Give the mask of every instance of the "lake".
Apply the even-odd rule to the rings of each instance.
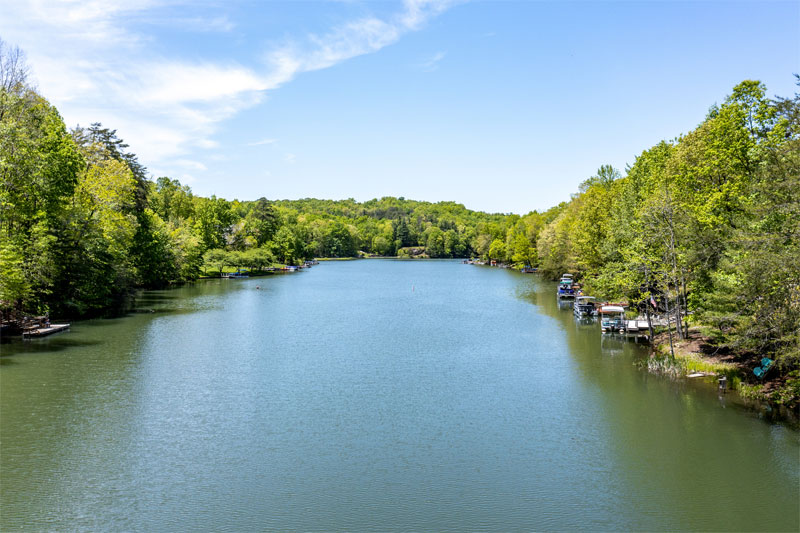
[[[577,322],[570,311],[558,308],[554,285],[533,275],[451,261],[362,260],[323,263],[305,272],[239,280],[210,280],[176,289],[143,293],[131,316],[74,323],[71,331],[38,341],[3,343],[0,373],[0,530],[250,531],[267,529],[318,530],[798,530],[800,524],[800,435],[793,429],[767,422],[706,385],[651,376],[634,364],[648,353],[642,345],[602,336],[597,324]]]

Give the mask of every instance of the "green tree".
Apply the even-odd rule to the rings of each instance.
[[[430,228],[427,238],[426,245],[426,252],[431,257],[443,257],[445,254],[445,236],[441,229],[435,226]]]
[[[305,258],[304,244],[292,230],[286,226],[282,226],[277,232],[273,240],[273,252],[279,261],[289,265],[293,265],[299,260]]]
[[[178,180],[165,177],[159,177],[149,196],[151,209],[165,222],[177,223],[187,220],[193,216],[194,212],[193,196],[189,187],[185,185],[181,185]]]
[[[506,256],[506,248],[505,244],[502,240],[498,239],[494,239],[491,243],[488,253],[488,258],[496,260],[501,261],[505,260]]]
[[[262,246],[273,238],[280,225],[280,218],[277,212],[269,201],[262,197],[255,202],[245,219],[245,226],[248,234],[255,237],[257,246]]]
[[[205,249],[223,248],[226,244],[226,236],[235,220],[235,216],[231,210],[230,202],[212,196],[209,198],[195,197],[195,223],[194,228],[200,239]]]
[[[228,253],[222,249],[213,249],[206,251],[203,255],[203,259],[204,269],[211,268],[216,269],[221,277],[224,268],[230,264]]]
[[[393,244],[385,235],[378,235],[373,238],[371,249],[375,254],[386,256],[392,255],[394,253]]]
[[[24,268],[25,265],[22,251],[14,247],[13,243],[6,241],[4,242],[0,241],[0,309],[16,309],[21,310],[23,302],[27,301],[31,295],[32,289],[31,284],[25,275]]]

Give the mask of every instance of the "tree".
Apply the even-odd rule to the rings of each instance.
[[[489,248],[488,255],[490,259],[501,261],[505,260],[506,256],[506,248],[505,244],[502,240],[498,239],[494,239],[491,243]]]
[[[615,180],[620,179],[621,175],[619,171],[615,169],[610,165],[602,165],[598,170],[596,175],[589,178],[580,184],[579,189],[581,193],[585,192],[592,187],[597,186],[605,188],[609,188]]]
[[[243,263],[252,268],[260,270],[274,262],[274,256],[272,252],[265,247],[260,247],[258,248],[251,248],[242,253],[242,257]]]
[[[199,238],[193,233],[190,226],[182,224],[177,225],[167,224],[166,227],[170,242],[170,248],[176,271],[176,277],[173,281],[185,281],[197,279],[200,276],[203,263],[202,245]]]
[[[386,256],[392,255],[394,252],[393,248],[393,244],[386,236],[382,235],[378,235],[373,238],[371,250],[379,255]]]
[[[295,264],[296,261],[305,257],[304,245],[302,240],[287,226],[282,226],[277,232],[273,240],[273,252],[280,262],[290,265]]]
[[[521,263],[527,265],[535,264],[534,255],[534,249],[524,233],[513,233],[511,261],[517,263]]]
[[[66,131],[66,127],[56,109],[34,91],[25,85],[25,68],[19,50],[10,50],[3,45],[0,49],[0,65],[4,82],[0,89],[0,250],[0,271],[9,277],[3,282],[6,301],[2,305],[13,305],[39,311],[46,311],[61,271],[63,248],[58,244],[66,223],[70,197],[75,189],[79,174],[84,167],[84,160]]]
[[[445,246],[444,233],[436,226],[431,227],[427,237],[426,246],[426,251],[429,257],[443,257],[445,254]]]
[[[178,180],[165,177],[161,177],[157,179],[154,189],[151,186],[151,191],[149,195],[149,202],[152,209],[160,218],[166,222],[178,223],[182,221],[187,220],[193,216],[194,212],[193,196],[190,188],[185,185],[181,185]]]
[[[357,251],[354,238],[350,228],[341,222],[335,221],[327,227],[327,230],[323,236],[323,249],[328,257],[352,257],[357,255]]]
[[[19,93],[27,87],[27,79],[29,70],[25,58],[24,53],[16,46],[12,47],[0,38],[0,91],[7,93]],[[3,108],[0,106],[0,121],[3,117]]]
[[[207,251],[203,255],[204,269],[210,267],[216,269],[221,277],[223,269],[229,264],[229,258],[227,252],[222,249],[212,249]]]
[[[400,219],[397,223],[394,228],[394,239],[400,242],[398,247],[404,247],[412,245],[411,234],[405,219]]]
[[[140,164],[136,155],[125,150],[130,146],[117,136],[117,131],[104,127],[99,123],[94,123],[87,129],[76,127],[72,133],[73,137],[78,145],[90,149],[96,146],[97,153],[94,158],[107,159],[114,159],[125,163],[131,171],[136,182],[136,193],[137,211],[143,211],[147,206],[148,183],[145,167]],[[90,154],[89,159],[94,159]]]
[[[255,237],[257,246],[262,246],[272,239],[280,225],[280,218],[277,212],[269,201],[262,197],[256,201],[245,219],[245,225],[247,233]]]
[[[23,304],[30,296],[32,292],[31,284],[24,274],[24,257],[22,251],[14,246],[11,242],[4,242],[0,241],[0,309],[7,308],[12,308],[21,309]]]
[[[448,257],[463,257],[465,253],[464,247],[459,238],[457,232],[453,229],[448,229],[444,235],[444,255]]]
[[[224,199],[219,199],[212,195],[210,198],[195,197],[195,221],[194,228],[198,235],[205,249],[223,248],[226,242],[225,238],[231,226],[235,222],[235,217],[231,210],[230,203]]]

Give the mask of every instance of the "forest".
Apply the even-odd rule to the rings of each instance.
[[[0,42],[0,309],[6,316],[16,313],[47,313],[75,318],[96,315],[121,306],[133,291],[188,282],[236,268],[262,269],[279,264],[296,264],[308,259],[367,256],[431,257],[471,257],[537,267],[542,275],[554,278],[563,272],[572,272],[588,291],[605,299],[648,302],[668,308],[676,320],[675,335],[686,336],[690,325],[702,325],[716,346],[742,354],[768,354],[797,388],[800,349],[800,95],[770,98],[762,82],[747,80],[739,84],[688,133],[645,149],[624,172],[603,164],[568,200],[546,211],[522,215],[480,213],[455,202],[427,202],[391,197],[369,200],[269,200],[265,197],[244,201],[194,195],[189,187],[170,177],[152,177],[116,131],[99,123],[69,129],[55,107],[29,83],[22,53]]]

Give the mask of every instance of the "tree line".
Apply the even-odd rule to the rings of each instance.
[[[0,41],[0,311],[48,312],[76,317],[94,314],[120,304],[134,288],[170,285],[240,267],[260,269],[277,264],[295,264],[314,257],[351,257],[363,254],[384,256],[475,257],[537,267],[547,277],[571,271],[598,297],[654,302],[674,318],[676,336],[686,336],[689,321],[705,325],[720,347],[774,356],[784,369],[796,369],[800,360],[800,96],[768,98],[764,85],[756,81],[743,81],[688,134],[644,150],[623,173],[605,164],[569,200],[543,212],[533,211],[525,215],[482,213],[453,202],[426,202],[390,197],[361,202],[310,199],[241,201],[195,195],[188,186],[166,176],[153,179],[115,130],[97,124],[69,129],[55,108],[29,84],[22,53]]]
[[[193,280],[234,267],[263,268],[278,264],[295,264],[314,257],[352,257],[360,254],[453,257],[488,254],[491,239],[505,236],[514,221],[505,215],[475,212],[453,202],[430,203],[389,197],[361,203],[350,200],[240,201],[194,195],[189,187],[170,177],[149,178],[146,169],[115,131],[98,124],[68,129],[58,111],[27,82],[27,71],[21,52],[0,41],[0,278],[0,312],[50,313],[75,317],[91,315],[121,305],[132,289],[157,287]]]
[[[540,269],[551,276],[567,270],[581,276],[587,290],[603,297],[654,303],[671,318],[676,337],[686,337],[690,323],[701,326],[717,349],[756,359],[765,356],[773,358],[789,386],[778,393],[800,398],[800,169],[800,93],[791,98],[768,98],[763,83],[747,80],[736,86],[720,105],[714,105],[697,128],[676,139],[661,142],[641,153],[623,175],[606,165],[584,183],[570,201],[557,207],[554,218],[543,227],[536,241]]]

